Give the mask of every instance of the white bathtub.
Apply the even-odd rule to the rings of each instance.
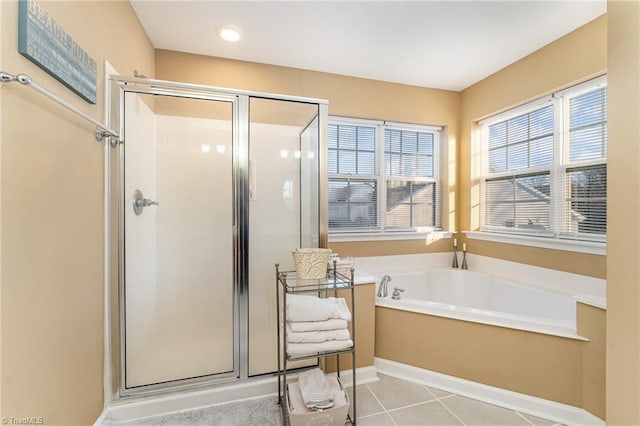
[[[376,306],[384,307],[522,330],[573,338],[578,338],[576,331],[576,301],[572,296],[552,291],[512,282],[483,273],[450,269],[431,269],[420,272],[394,272],[389,274],[392,279],[388,285],[388,296],[384,298],[376,298]],[[400,300],[392,300],[393,291],[395,287],[404,289]]]

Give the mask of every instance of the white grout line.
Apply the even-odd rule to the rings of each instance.
[[[389,413],[389,412],[384,413],[387,415],[387,416],[395,426],[401,426],[397,424],[393,418]]]
[[[392,422],[394,426],[399,426],[395,421],[392,416],[391,416],[373,390],[367,385],[365,385],[369,390],[375,399],[380,405],[383,408],[384,412],[391,421]]]
[[[439,401],[436,399],[432,399],[434,400],[423,401],[396,408],[387,410],[388,414],[389,413],[409,408],[412,408],[420,405],[432,403]]]
[[[524,416],[519,412],[514,410],[514,412],[522,418],[528,423],[532,426],[536,426],[536,425]]]
[[[456,394],[449,394],[451,395],[447,395],[437,398],[439,401],[452,398],[452,397],[459,396]]]
[[[381,408],[382,408],[382,411],[377,412],[363,416],[359,416],[355,419],[359,419],[373,416],[386,413],[386,411],[384,407],[375,395],[375,393],[365,384],[364,383],[363,387],[367,388],[367,389],[379,403]],[[360,392],[362,392],[361,389]]]
[[[357,419],[358,420],[375,416],[382,414],[386,414],[388,412],[384,411],[380,411],[375,413],[369,414],[362,416],[358,416]]]
[[[388,411],[386,409],[373,390],[367,385],[365,385],[369,390],[375,399],[380,405],[384,411],[384,412]]]
[[[424,388],[437,400],[438,398],[430,389],[429,387],[425,385]]]
[[[456,418],[462,425],[466,426],[466,425],[451,409],[442,402],[442,398],[443,399],[449,398],[457,395],[454,394],[438,399],[438,403],[439,403]]]

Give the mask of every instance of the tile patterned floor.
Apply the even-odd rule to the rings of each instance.
[[[557,423],[457,395],[381,374],[378,374],[380,381],[374,383],[358,386],[357,393],[358,425],[364,426],[373,425],[406,426],[421,425],[431,425],[446,426],[450,425],[485,426],[546,426],[557,425]]]
[[[357,395],[358,425],[403,426],[425,425],[444,426],[452,425],[481,426],[546,426],[559,425],[554,422],[428,387],[378,373],[380,379],[378,382],[357,386]],[[104,422],[104,426],[174,426],[182,425],[261,426],[280,425],[282,420],[275,396],[215,406],[184,412],[126,422]],[[353,393],[349,390],[350,398]]]

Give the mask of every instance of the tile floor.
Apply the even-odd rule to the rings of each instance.
[[[489,404],[378,373],[380,381],[357,386],[357,407],[358,413],[357,424],[362,426],[375,425],[403,426],[424,425],[446,426],[451,425],[486,426],[550,426],[558,423]],[[126,422],[105,422],[102,426],[163,426],[184,425],[261,426],[280,425],[282,421],[279,407],[274,396],[233,403]]]
[[[443,426],[447,425],[490,426],[547,426],[556,425],[555,422],[525,414],[414,383],[381,374],[378,374],[380,381],[364,385],[357,386],[357,424],[362,426],[375,425],[403,426],[408,425],[434,425]]]

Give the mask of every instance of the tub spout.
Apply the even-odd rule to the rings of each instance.
[[[388,293],[388,288],[387,290],[388,282],[391,281],[391,277],[388,275],[384,275],[381,280],[379,286],[378,292],[377,293],[377,297],[381,297],[382,298],[387,297]]]

